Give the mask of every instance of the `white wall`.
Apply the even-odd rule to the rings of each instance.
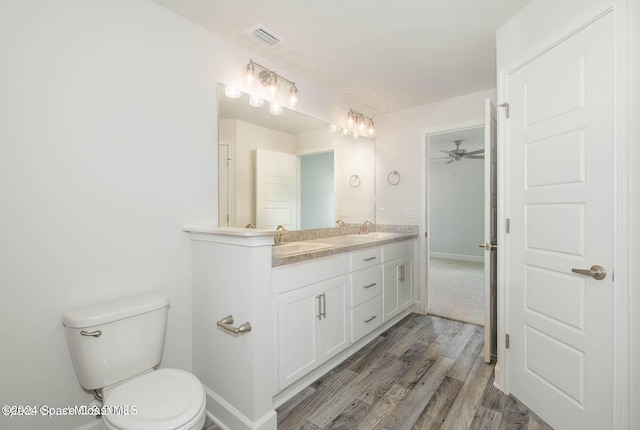
[[[627,172],[621,175],[627,180],[629,201],[625,211],[629,228],[629,233],[624,244],[626,255],[625,264],[628,264],[628,280],[629,296],[622,299],[627,307],[630,331],[624,357],[632,373],[625,378],[626,390],[630,395],[628,402],[629,408],[626,420],[627,428],[632,429],[640,428],[640,410],[636,407],[640,402],[640,316],[640,265],[634,263],[640,260],[640,226],[637,221],[640,217],[640,173],[636,166],[640,165],[640,149],[637,144],[640,140],[640,64],[640,3],[636,0],[611,0],[614,6],[616,35],[616,57],[620,60],[615,64],[623,69],[617,69],[616,84],[626,86],[617,95],[622,97],[618,119],[623,117],[626,122],[623,129],[617,127],[618,136],[626,135],[626,151]],[[497,32],[497,65],[500,70],[537,45],[547,37],[577,16],[599,2],[595,0],[568,0],[560,2],[553,0],[532,0],[525,8],[502,28]],[[621,405],[621,399],[616,399],[616,405]],[[617,336],[622,333],[618,327]]]
[[[495,98],[495,89],[487,90],[383,115],[376,118],[377,137],[376,142],[376,222],[387,224],[411,224],[424,226],[425,177],[425,139],[427,134],[474,126],[482,125],[484,116],[484,99],[488,97]],[[393,186],[387,182],[388,173],[395,170],[399,172],[402,179],[399,185]],[[414,208],[418,210],[418,217],[405,217],[405,208]]]
[[[240,78],[250,55],[147,0],[7,0],[0,2],[0,163],[0,339],[0,398],[2,404],[65,406],[88,403],[93,397],[80,388],[70,358],[60,317],[66,309],[150,290],[166,292],[170,297],[169,324],[162,366],[192,368],[190,246],[183,225],[217,222],[217,81],[230,82]],[[92,421],[93,417],[11,418],[0,416],[0,429],[70,429]],[[337,111],[322,92],[297,79],[301,93],[300,109],[330,122]]]
[[[429,203],[430,211],[430,253],[450,254],[482,258],[485,251],[477,246],[484,241],[484,160],[472,160],[462,159],[448,164],[446,160],[431,160],[429,173],[430,189]],[[452,149],[450,144],[446,149]]]

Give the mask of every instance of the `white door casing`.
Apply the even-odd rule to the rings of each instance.
[[[600,280],[571,271],[600,265],[611,272],[614,266],[613,38],[612,13],[608,13],[505,77],[510,116],[506,125],[506,151],[505,214],[510,220],[510,232],[504,236],[505,286],[507,290],[507,328],[510,338],[508,362],[509,391],[556,429],[594,429],[613,428],[613,303],[614,293],[612,272]]]
[[[232,195],[231,184],[231,174],[232,168],[231,164],[230,143],[219,143],[219,153],[218,157],[219,169],[218,200],[219,226],[228,226],[233,225],[234,220],[232,219],[230,195]]]
[[[299,228],[298,218],[299,194],[298,186],[299,180],[299,160],[296,155],[256,148],[256,228],[275,228],[280,224],[288,229],[295,230]]]
[[[484,270],[484,305],[485,309],[484,322],[484,360],[488,363],[497,353],[497,252],[496,247],[497,241],[497,115],[496,108],[491,99],[487,98],[485,102],[485,116],[484,139],[485,148],[484,171],[484,225],[484,245],[485,249]]]

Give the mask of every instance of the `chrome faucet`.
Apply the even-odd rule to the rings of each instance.
[[[340,219],[339,218],[336,222],[337,225],[340,226],[345,226],[345,223]]]
[[[374,226],[372,225],[374,225],[372,221],[367,219],[363,224],[360,229],[359,235],[360,234],[366,234],[367,232],[367,224]]]
[[[284,233],[282,233],[277,234],[274,238],[274,243],[277,245],[281,243],[282,235],[282,234],[288,232],[288,230],[282,225],[278,225],[276,228],[276,230],[280,230]]]
[[[248,223],[245,227],[245,228],[254,229],[255,229],[255,227],[252,223]]]

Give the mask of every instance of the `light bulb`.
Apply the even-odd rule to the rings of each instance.
[[[351,110],[348,114],[348,125],[351,126],[353,125],[354,121],[353,116]]]
[[[374,125],[373,121],[371,120],[370,119],[368,132],[370,136],[373,136],[375,132]]]
[[[252,64],[254,63],[249,63],[248,65],[247,63],[246,71],[247,81],[250,86],[252,82],[253,82],[255,73],[255,66]]]
[[[298,100],[297,96],[297,92],[298,92],[297,88],[294,83],[294,85],[290,88],[290,100],[291,106],[295,106]]]

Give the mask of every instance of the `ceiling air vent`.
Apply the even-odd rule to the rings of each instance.
[[[271,46],[275,46],[279,45],[284,42],[282,39],[269,30],[260,25],[257,25],[246,32],[261,40]]]

